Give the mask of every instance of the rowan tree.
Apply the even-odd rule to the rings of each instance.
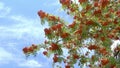
[[[78,1],[70,0],[59,0],[62,8],[65,12],[73,18],[73,22],[67,23],[64,19],[54,15],[47,13],[42,10],[40,10],[39,9],[38,14],[40,18],[42,26],[43,25],[47,23],[49,26],[49,27],[44,29],[45,35],[46,40],[43,43],[39,44],[33,44],[29,47],[22,48],[25,55],[34,55],[42,48],[46,51],[43,51],[43,55],[48,57],[48,58],[53,56],[53,60],[51,60],[56,66],[56,63],[63,63],[66,65],[63,67],[68,68],[74,68],[74,64],[79,64],[77,65],[83,68],[85,66],[92,68],[119,68],[120,64],[120,60],[119,60],[112,55],[112,52],[110,47],[112,43],[112,40],[119,40],[120,36],[120,0],[76,0]],[[116,51],[120,51],[120,47],[118,47],[114,50]],[[93,54],[90,53],[92,52]],[[63,54],[66,53],[68,54]]]

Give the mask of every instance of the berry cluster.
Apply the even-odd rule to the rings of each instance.
[[[24,46],[23,51],[25,54],[29,54],[37,51],[38,50],[38,46],[34,44],[33,44],[29,47],[25,47]]]

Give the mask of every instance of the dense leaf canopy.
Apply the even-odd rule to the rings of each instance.
[[[82,67],[82,68],[86,66],[92,68],[119,68],[120,66],[120,59],[118,60],[114,57],[117,55],[114,55],[113,57],[112,52],[110,47],[112,43],[112,40],[119,40],[120,34],[120,0],[80,0],[76,1],[72,0],[60,0],[60,5],[61,3],[62,8],[66,13],[72,17],[73,17],[73,22],[68,23],[63,19],[57,16],[47,13],[41,10],[37,12],[41,20],[41,24],[43,25],[47,22],[49,26],[49,27],[44,29],[46,39],[44,43],[38,44],[32,44],[32,46],[23,48],[23,51],[27,56],[32,54],[35,55],[42,47],[45,51],[44,50],[43,54],[48,57],[52,57],[53,55],[53,63],[55,64],[64,62],[65,66],[65,68],[74,68],[74,64],[78,64],[78,66]],[[115,48],[115,52],[119,52],[120,51],[120,47]]]

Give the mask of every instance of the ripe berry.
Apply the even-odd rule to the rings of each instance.
[[[50,34],[51,32],[51,30],[47,28],[45,28],[44,31],[46,35]]]
[[[46,13],[41,10],[37,12],[39,13],[37,14],[41,17],[39,18],[45,18],[46,14]]]
[[[70,68],[70,65],[66,65],[65,68]]]
[[[53,43],[51,45],[51,49],[54,50],[58,50],[59,48],[59,46],[57,44]]]
[[[79,56],[76,54],[74,54],[73,57],[75,59],[79,59]]]
[[[33,52],[34,50],[32,46],[31,45],[28,49],[29,52]]]
[[[24,47],[26,48],[23,48],[23,52],[26,53],[28,52],[28,47]]]
[[[58,62],[58,58],[57,55],[54,55],[53,60],[54,63]]]
[[[47,51],[44,51],[43,54],[46,55],[48,54]]]
[[[101,64],[104,65],[108,64],[109,62],[110,61],[106,58],[102,58],[101,60]]]

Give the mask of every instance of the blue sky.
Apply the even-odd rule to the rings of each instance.
[[[70,22],[72,21],[71,17],[65,15],[65,13],[61,10],[61,6],[58,1],[60,0],[0,0],[0,68],[52,68],[52,60],[47,58],[46,57],[42,55],[42,49],[36,57],[30,56],[27,61],[22,51],[22,48],[26,46],[29,46],[34,43],[37,44],[42,43],[44,40],[44,34],[43,29],[47,26],[44,26],[40,25],[40,19],[37,14],[38,11],[41,10],[46,11],[44,12],[52,13],[52,14],[60,16],[60,17],[65,19],[66,21]]]
[[[32,56],[27,59],[29,60],[26,60],[24,54],[22,53],[22,49],[23,47],[31,45],[33,43],[38,44],[44,41],[44,34],[43,29],[47,26],[41,26],[40,24],[40,20],[37,14],[38,10],[40,10],[40,9],[46,12],[51,13],[57,15],[61,17],[63,17],[68,21],[70,21],[70,17],[68,16],[64,16],[65,13],[60,9],[60,5],[58,1],[60,0],[0,0],[0,68],[52,68],[51,59],[48,59],[42,55],[42,51],[38,52],[41,53],[35,57]]]

